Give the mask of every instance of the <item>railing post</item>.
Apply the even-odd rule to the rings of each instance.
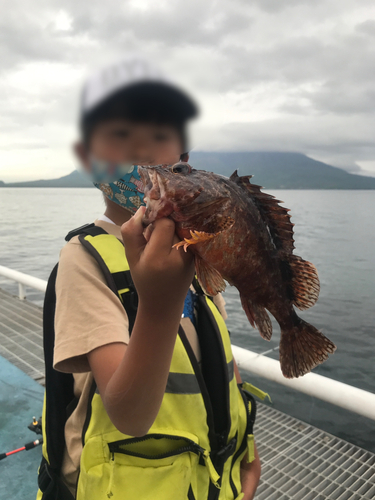
[[[25,287],[22,283],[18,283],[19,294],[19,298],[20,300],[24,300],[26,298]]]
[[[3,276],[17,282],[19,285],[19,296],[20,300],[23,300],[27,297],[25,292],[27,286],[37,290],[44,292],[46,291],[47,281],[34,277],[18,271],[16,271],[0,265],[0,276]]]

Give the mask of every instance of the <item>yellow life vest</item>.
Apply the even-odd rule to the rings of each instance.
[[[152,426],[146,436],[136,437],[121,433],[113,424],[109,418],[95,384],[91,390],[91,398],[88,404],[86,420],[82,435],[83,445],[76,496],[77,500],[101,500],[106,498],[128,500],[238,500],[242,498],[240,475],[240,463],[247,452],[247,462],[254,460],[254,441],[252,430],[255,413],[255,404],[237,384],[233,366],[233,358],[229,334],[222,316],[210,298],[200,293],[197,302],[197,330],[202,356],[202,363],[200,367],[182,328],[178,332],[166,388],[160,409]],[[129,269],[122,243],[113,236],[107,234],[89,235],[80,235],[81,241],[92,254],[96,252],[111,274],[116,276]],[[45,462],[48,467],[48,436],[45,432],[43,452]],[[130,288],[124,288],[119,291],[120,298],[125,297]]]

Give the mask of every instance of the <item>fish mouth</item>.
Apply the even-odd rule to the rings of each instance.
[[[146,206],[146,210],[142,220],[143,226],[147,226],[156,220],[163,217],[168,217],[173,211],[173,206],[170,200],[168,200],[167,195],[168,180],[157,172],[166,165],[158,165],[156,166],[138,166],[138,171],[144,187],[144,202]]]

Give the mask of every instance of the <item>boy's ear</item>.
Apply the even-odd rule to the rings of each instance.
[[[89,166],[89,154],[87,149],[85,145],[82,141],[77,141],[77,142],[73,144],[73,150],[75,155],[79,160],[84,168],[87,170]]]

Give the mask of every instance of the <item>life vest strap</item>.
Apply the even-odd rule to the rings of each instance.
[[[249,434],[247,437],[247,462],[250,463],[254,461],[255,459],[255,449],[254,436],[253,434]]]
[[[38,480],[38,486],[41,492],[43,493],[42,500],[74,500],[73,496],[68,488],[58,475],[52,470],[47,461],[43,457],[41,465],[39,469]]]
[[[271,399],[268,393],[267,393],[263,391],[251,384],[247,382],[242,382],[241,387],[243,390],[248,392],[256,396],[262,400],[263,400],[267,397],[271,403],[272,403]]]
[[[75,236],[77,236],[83,233],[89,234],[93,234],[93,232],[97,226],[93,223],[89,224],[86,224],[70,231],[65,237],[65,241],[69,241]],[[90,229],[90,232],[86,231]]]
[[[129,325],[129,335],[130,337],[134,325],[138,307],[138,295],[135,289],[136,288],[130,289],[126,292],[119,294],[122,300],[123,306],[125,309],[128,317]],[[130,271],[125,271],[125,273],[129,273],[130,276]]]
[[[112,276],[115,282],[117,289],[120,290],[126,289],[135,290],[134,282],[133,281],[130,272],[120,272],[112,273]]]
[[[81,243],[97,262],[103,273],[108,286],[120,299],[128,316],[129,324],[129,334],[130,336],[134,325],[138,304],[138,297],[135,286],[130,273],[129,269],[123,269],[125,270],[111,273],[102,256],[86,236],[94,237],[108,234],[103,228],[93,225],[86,225],[69,233],[67,236],[79,234],[79,239]]]

